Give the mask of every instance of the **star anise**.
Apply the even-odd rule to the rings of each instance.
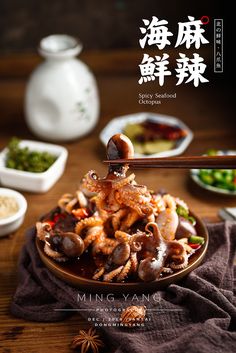
[[[71,348],[76,349],[80,347],[80,352],[83,353],[89,352],[93,353],[97,353],[99,352],[99,348],[103,347],[104,345],[102,341],[96,331],[92,326],[88,331],[81,330],[79,331],[79,335],[75,336],[71,344]]]
[[[130,327],[134,326],[138,323],[143,323],[145,318],[146,312],[146,307],[144,306],[129,306],[123,311],[120,317],[120,320],[125,326]]]

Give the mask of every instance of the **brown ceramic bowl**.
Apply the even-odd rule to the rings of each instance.
[[[208,232],[204,224],[196,215],[191,212],[191,214],[196,220],[196,225],[197,233],[205,238],[205,243],[197,252],[190,257],[188,266],[187,267],[172,274],[151,282],[136,282],[118,283],[102,282],[83,277],[78,275],[75,268],[64,263],[59,263],[53,260],[44,253],[43,248],[43,243],[36,238],[36,244],[41,260],[45,265],[55,276],[79,289],[79,290],[86,291],[90,293],[102,293],[100,292],[117,294],[130,293],[139,293],[150,292],[162,289],[171,284],[180,280],[197,267],[202,261],[207,251],[209,239]]]

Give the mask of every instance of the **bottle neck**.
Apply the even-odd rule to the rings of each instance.
[[[45,58],[47,60],[62,61],[74,59],[81,51],[82,49],[82,44],[75,38],[70,36],[64,35],[51,35],[41,40],[39,48],[39,54]]]

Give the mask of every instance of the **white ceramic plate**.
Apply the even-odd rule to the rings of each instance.
[[[205,184],[200,178],[199,175],[199,169],[191,169],[190,173],[192,180],[196,183],[201,187],[205,189],[218,194],[222,194],[227,195],[236,196],[236,191],[233,191],[227,190],[217,187]],[[236,150],[223,150],[218,152],[222,155],[236,155]]]
[[[0,153],[0,181],[1,185],[22,190],[34,192],[38,193],[42,193],[48,191],[63,174],[68,154],[67,150],[63,147],[58,145],[35,141],[27,140],[23,140],[19,143],[21,147],[30,147],[28,149],[43,152],[48,152],[58,157],[54,163],[53,163],[49,169],[42,173],[35,173],[13,169],[7,168],[5,164],[7,152],[7,147]]]
[[[171,126],[177,126],[187,131],[187,135],[178,143],[176,147],[170,150],[165,151],[158,153],[146,155],[138,153],[135,153],[135,157],[139,158],[144,157],[150,158],[151,157],[167,157],[179,155],[183,153],[193,139],[193,133],[182,121],[177,118],[171,116],[153,113],[145,112],[141,112],[143,113],[132,114],[119,117],[112,119],[105,127],[100,134],[100,140],[106,145],[111,136],[117,133],[122,133],[127,123],[141,123],[149,118],[156,122],[167,124]]]

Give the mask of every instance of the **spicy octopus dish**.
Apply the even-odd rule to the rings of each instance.
[[[57,207],[36,223],[36,236],[43,244],[43,250],[47,256],[58,262],[63,263],[77,262],[79,268],[85,256],[93,265],[93,272],[86,276],[96,281],[113,282],[155,281],[164,276],[188,267],[190,257],[204,244],[204,238],[197,231],[194,218],[190,216],[188,205],[182,200],[169,194],[161,194],[150,191],[146,186],[137,184],[134,173],[127,175],[128,165],[110,165],[106,177],[100,178],[95,171],[89,171],[83,178],[75,194],[65,194],[59,199]],[[125,135],[117,134],[110,139],[107,145],[107,159],[133,158],[133,145]]]

